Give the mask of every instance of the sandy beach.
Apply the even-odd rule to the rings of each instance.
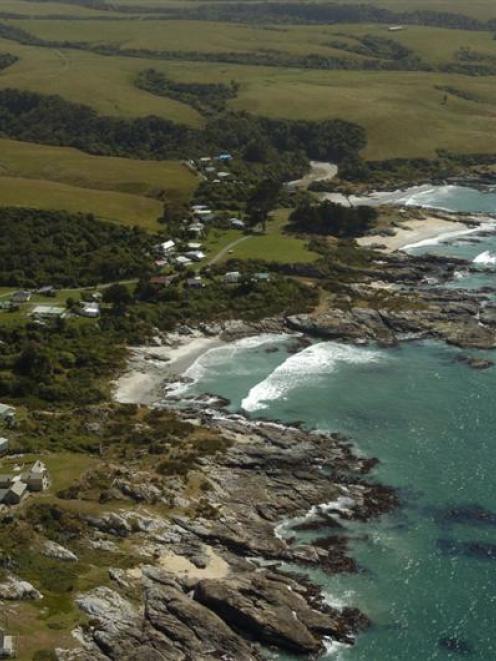
[[[172,377],[179,376],[185,372],[205,351],[223,344],[219,337],[207,337],[199,333],[191,335],[169,335],[169,345],[163,346],[151,346],[133,348],[126,372],[114,381],[114,400],[121,403],[148,404],[154,403],[159,397],[161,384]]]
[[[448,220],[440,218],[436,216],[427,216],[422,219],[412,219],[404,221],[404,226],[399,228],[395,228],[396,233],[392,236],[381,236],[379,235],[363,237],[357,240],[358,244],[362,246],[381,245],[386,252],[392,252],[398,250],[402,250],[424,241],[428,241],[440,237],[448,238],[475,231],[480,228],[469,227],[465,222],[454,220]],[[485,222],[483,218],[477,220],[481,226]],[[488,218],[486,222],[494,222],[494,219]]]

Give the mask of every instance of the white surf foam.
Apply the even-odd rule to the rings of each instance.
[[[245,411],[252,412],[267,408],[269,402],[285,397],[295,387],[300,386],[307,381],[312,380],[317,376],[331,373],[341,364],[363,364],[377,361],[383,358],[383,354],[376,350],[359,348],[334,342],[322,342],[311,346],[289,358],[275,369],[268,377],[254,386],[243,400],[241,405]]]
[[[257,348],[269,343],[278,343],[282,344],[293,337],[286,334],[267,333],[258,335],[243,338],[234,342],[210,349],[198,357],[182,375],[183,382],[180,380],[176,383],[169,384],[167,388],[168,395],[176,397],[185,394],[196,383],[204,378],[209,372],[213,372],[224,367],[229,364],[234,364],[236,356],[239,352]]]
[[[496,265],[496,254],[492,253],[489,251],[485,251],[477,255],[473,260],[473,264],[486,265]]]
[[[488,224],[483,227],[479,226],[462,230],[458,230],[442,233],[422,240],[414,243],[408,244],[402,247],[403,251],[426,246],[436,245],[447,240],[479,232],[483,229],[486,230],[495,230],[495,224]]]

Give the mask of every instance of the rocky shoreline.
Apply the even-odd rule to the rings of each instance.
[[[138,504],[170,499],[179,513],[166,518],[124,510],[86,519],[91,533],[90,543],[105,547],[119,537],[140,550],[144,563],[131,570],[108,568],[114,587],[102,586],[77,596],[76,602],[89,621],[76,632],[82,646],[77,650],[57,650],[58,658],[67,661],[98,659],[146,659],[259,660],[266,649],[317,659],[331,640],[351,645],[356,634],[371,624],[366,615],[354,608],[337,609],[328,605],[320,592],[303,574],[289,573],[289,567],[316,568],[329,573],[361,571],[349,553],[347,521],[365,521],[393,510],[399,504],[397,493],[367,477],[377,460],[357,456],[350,441],[338,434],[322,434],[267,421],[253,421],[224,411],[227,402],[205,394],[177,413],[183,421],[221,436],[224,450],[199,457],[194,471],[204,480],[201,495],[195,498],[195,516],[186,515],[193,500],[175,474],[159,492],[143,484],[143,475],[120,466],[114,489]],[[295,340],[305,344],[308,336],[357,343],[377,342],[387,347],[409,339],[435,338],[466,348],[493,348],[496,344],[496,306],[488,297],[488,291],[466,292],[442,287],[458,271],[472,269],[469,263],[454,259],[410,256],[393,253],[354,273],[356,280],[327,301],[326,307],[311,314],[264,320],[256,323],[232,322],[203,326],[202,333],[229,341],[263,333],[296,332]],[[298,542],[298,531],[327,531],[311,543]],[[468,356],[462,359],[470,368],[485,369],[491,365]],[[174,407],[174,398],[167,396],[167,383],[159,406]],[[378,306],[378,292],[388,293]]]
[[[137,570],[108,569],[116,588],[102,586],[77,596],[76,602],[89,621],[76,632],[82,646],[77,650],[57,651],[58,659],[86,661],[93,659],[187,659],[247,661],[262,659],[262,648],[316,658],[323,652],[326,640],[352,644],[356,633],[370,624],[367,617],[355,608],[336,609],[327,604],[317,588],[303,576],[288,573],[287,565],[314,567],[330,573],[359,570],[347,551],[346,521],[371,519],[398,506],[396,493],[366,478],[375,461],[355,455],[349,441],[338,435],[327,435],[267,422],[251,422],[241,417],[196,408],[182,412],[183,420],[221,434],[228,447],[224,452],[200,458],[197,469],[208,481],[209,486],[202,496],[204,515],[191,518],[180,514],[169,519],[133,514],[132,509],[97,517],[86,517],[93,543],[112,545],[114,538],[125,538],[127,544],[135,544],[150,558]],[[312,544],[300,544],[293,533],[279,534],[281,522],[296,518],[300,525],[333,529],[335,534]],[[130,471],[115,484],[122,492],[140,499],[145,498],[139,476]],[[169,553],[182,558],[199,572],[174,572],[155,560]],[[211,553],[223,559],[223,570],[219,576],[202,576],[202,568],[208,568]],[[177,480],[170,481],[175,500],[188,497],[177,493]]]

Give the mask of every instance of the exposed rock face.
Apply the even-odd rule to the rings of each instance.
[[[265,572],[260,574],[254,573],[222,580],[203,580],[195,588],[194,598],[215,612],[232,627],[266,644],[301,654],[318,653],[322,648],[321,635],[340,635],[340,619],[313,610],[301,594],[302,588],[289,579],[284,580],[280,575]]]
[[[32,586],[29,582],[19,579],[12,575],[11,574],[4,582],[0,583],[0,600],[17,601],[27,601],[38,600],[43,598],[42,594]]]
[[[59,560],[73,562],[77,562],[78,558],[76,554],[62,546],[52,541],[46,541],[43,550],[43,554],[48,557]]]

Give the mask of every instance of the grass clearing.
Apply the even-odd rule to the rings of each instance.
[[[163,190],[168,196],[187,200],[197,184],[197,178],[181,163],[174,161],[143,161],[126,158],[98,156],[93,156],[72,148],[43,145],[0,138],[0,176],[31,178],[63,183],[84,188],[107,190],[146,196]]]
[[[162,205],[160,201],[135,195],[108,191],[91,190],[49,181],[32,179],[25,179],[18,177],[0,177],[0,205],[7,206],[19,206],[50,210],[62,210],[74,213],[80,212],[91,213],[101,219],[132,226],[136,225],[152,231],[159,229],[157,221],[162,211]]]

